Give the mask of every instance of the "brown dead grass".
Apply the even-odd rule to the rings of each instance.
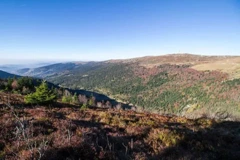
[[[230,75],[230,78],[240,78],[240,57],[235,57],[233,58],[227,58],[223,60],[219,60],[214,62],[210,62],[201,64],[199,64],[192,66],[192,68],[200,71],[211,70],[211,71],[215,70],[227,73]]]
[[[200,71],[204,71],[208,70],[213,71],[220,71],[229,74],[231,79],[236,78],[240,78],[240,57],[236,56],[204,56],[188,54],[168,54],[170,55],[156,56],[149,56],[137,58],[121,60],[111,60],[106,62],[109,63],[136,63],[141,66],[148,68],[153,68],[157,66],[165,64],[178,65],[190,65],[191,67],[192,68]]]
[[[81,158],[86,159],[139,159],[140,156],[143,159],[192,159],[197,156],[206,159],[226,159],[239,158],[240,154],[237,150],[240,144],[238,131],[240,125],[236,122],[218,122],[214,120],[202,118],[203,119],[192,120],[182,117],[172,117],[146,113],[138,113],[133,111],[113,110],[98,108],[82,110],[70,107],[55,107],[50,109],[43,106],[38,108],[15,109],[21,119],[24,117],[28,124],[32,124],[34,136],[29,139],[32,141],[38,141],[42,139],[47,139],[49,143],[45,155],[42,159],[77,159]],[[22,140],[19,144],[16,138],[14,138],[15,122],[14,118],[9,109],[1,108],[0,123],[0,132],[2,148],[0,148],[1,158],[10,159],[15,159],[16,155],[23,159],[29,159],[30,153],[26,147],[26,145]],[[67,139],[69,134],[72,139]],[[26,124],[26,128],[30,127]]]
[[[116,60],[111,60],[106,62],[111,63],[137,63],[143,66],[148,67],[152,67],[164,64],[174,64],[178,65],[185,64],[196,65],[200,64],[213,62],[228,59],[230,59],[239,58],[235,56],[234,57],[232,56],[208,56],[196,55],[184,53],[182,54],[171,54],[159,56],[149,56],[137,58],[130,59]]]

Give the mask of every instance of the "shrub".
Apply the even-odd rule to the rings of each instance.
[[[162,131],[158,134],[158,140],[160,140],[164,145],[169,146],[173,146],[177,144],[179,142],[184,139],[184,136],[178,133],[174,130],[175,131],[170,131],[166,132]]]
[[[53,93],[53,91],[48,89],[47,83],[44,80],[39,87],[36,87],[36,92],[35,92],[31,94],[26,95],[25,98],[25,102],[28,104],[45,104],[54,102],[57,98],[57,95]]]
[[[62,98],[62,102],[66,103],[70,103],[71,101],[71,97],[67,96],[63,96]]]
[[[84,110],[88,108],[88,104],[84,104],[81,106],[81,110]]]
[[[72,103],[76,104],[80,103],[78,101],[78,97],[76,93],[75,92],[72,98]]]

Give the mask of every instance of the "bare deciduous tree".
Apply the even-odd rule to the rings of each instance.
[[[9,104],[6,105],[10,108],[10,109],[16,123],[14,134],[19,148],[20,142],[24,142],[31,154],[31,158],[30,156],[31,159],[37,158],[35,159],[41,160],[44,155],[44,154],[48,147],[48,140],[44,139],[39,142],[30,140],[33,138],[33,126],[32,119],[29,120],[24,117],[21,118],[15,111],[14,107]],[[36,154],[37,152],[38,156]]]

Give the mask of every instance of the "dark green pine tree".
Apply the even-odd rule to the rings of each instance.
[[[33,93],[25,96],[25,102],[28,104],[48,104],[53,102],[57,99],[57,95],[51,90],[49,90],[46,82],[44,80],[39,87],[36,87],[36,92]]]

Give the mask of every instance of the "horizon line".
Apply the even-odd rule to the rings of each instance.
[[[33,62],[29,64],[44,63],[60,63],[77,62],[101,62],[115,60],[123,60],[132,59],[148,57],[157,57],[161,56],[176,55],[189,55],[198,56],[215,57],[239,57],[240,55],[230,54],[226,55],[228,54],[221,55],[223,54],[204,54],[186,53],[183,52],[179,53],[172,53],[162,54],[154,55],[138,56],[140,57],[136,56],[127,58],[112,58],[101,60],[86,60],[67,59],[32,59],[1,59],[0,64],[0,66],[3,65],[14,65],[19,64],[24,65],[27,61],[28,63],[31,61]],[[1,64],[2,63],[1,61],[25,61],[23,62],[17,63],[13,62]]]

